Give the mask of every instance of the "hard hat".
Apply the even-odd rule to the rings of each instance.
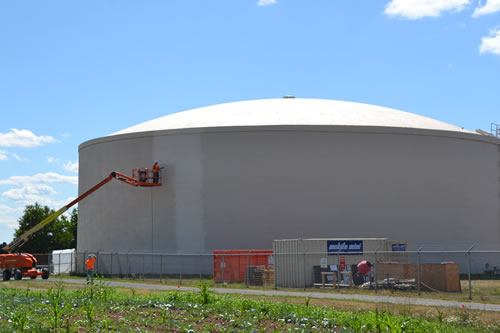
[[[156,159],[154,163],[158,163],[158,161]]]

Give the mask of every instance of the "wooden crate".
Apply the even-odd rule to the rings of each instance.
[[[263,285],[266,287],[273,287],[274,285],[274,268],[265,268],[263,272]]]

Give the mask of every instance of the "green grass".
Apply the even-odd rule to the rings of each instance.
[[[213,294],[209,282],[199,282],[199,292],[185,292],[175,291],[141,295],[132,290],[127,292],[109,287],[105,280],[98,280],[95,284],[80,289],[68,290],[59,282],[48,291],[34,290],[28,285],[27,289],[0,287],[0,331],[5,332],[19,331],[62,332],[133,331],[142,332],[157,331],[198,332],[243,331],[247,332],[320,331],[347,332],[472,332],[483,331],[500,332],[500,326],[486,325],[476,319],[468,310],[464,309],[454,316],[445,318],[437,310],[434,320],[410,313],[402,315],[376,309],[372,311],[344,311],[330,307],[312,305],[309,299],[305,299],[302,304],[293,304],[289,302],[271,302],[264,300],[254,300],[236,296],[218,295]]]

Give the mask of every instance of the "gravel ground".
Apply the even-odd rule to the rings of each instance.
[[[464,306],[468,309],[500,312],[500,305],[464,302],[466,303],[434,299],[403,297],[381,296],[359,295],[349,294],[349,295],[330,293],[301,292],[266,290],[238,289],[223,288],[212,288],[216,293],[221,294],[265,295],[274,296],[284,296],[307,297],[325,299],[350,300],[358,300],[362,301],[382,303],[405,304],[444,307],[451,307],[460,308]],[[128,282],[107,281],[111,287],[115,287],[158,290],[172,290],[197,291],[197,288],[181,287],[179,288],[175,286]],[[62,279],[63,283],[74,284],[86,284],[86,280],[82,279]],[[60,279],[51,279],[47,281],[57,281]]]

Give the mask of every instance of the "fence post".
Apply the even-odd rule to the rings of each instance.
[[[121,258],[121,254],[118,252],[116,252],[117,260],[118,269],[118,273],[117,274],[120,279],[124,278],[123,277],[122,266],[121,262],[122,262]]]
[[[279,270],[278,260],[278,256],[277,254],[279,253],[277,249],[274,252],[273,250],[274,262],[274,268],[275,272],[274,277],[274,289],[277,290],[278,288],[277,283],[278,285],[278,274],[277,274]]]
[[[142,280],[144,280],[145,264],[145,254],[143,254],[142,257]]]
[[[304,288],[304,292],[306,289],[306,254],[307,250],[308,249],[304,250],[303,257],[303,278]]]
[[[162,283],[162,279],[163,265],[163,256],[164,255],[160,254],[160,283]]]
[[[418,295],[421,295],[421,275],[420,258],[420,252],[423,246],[419,246],[421,247],[417,250],[417,285]]]
[[[225,267],[224,254],[222,254],[222,261],[221,265],[222,271],[222,285],[224,285],[224,273]]]
[[[180,274],[180,278],[179,285],[182,285],[182,277],[183,265],[183,261],[184,261],[182,257],[182,254],[181,256],[181,261]]]
[[[374,256],[375,260],[374,267],[374,271],[375,289],[376,294],[378,291],[377,274],[377,262],[378,264],[377,256],[377,252],[380,247],[380,244],[375,251]]]
[[[127,280],[130,279],[130,272],[129,257],[129,252],[127,252],[126,255],[127,272]]]
[[[200,282],[202,279],[202,268],[203,256],[201,253],[199,256],[200,259],[199,264],[198,268],[199,266],[199,272]]]
[[[340,285],[342,278],[341,272],[340,269],[340,249],[337,256],[337,267],[336,278],[333,288],[334,288],[338,287],[340,291]],[[337,285],[338,286],[335,286],[335,282]]]
[[[249,263],[250,251],[248,251],[246,265],[245,278],[246,276],[246,287],[249,288]]]
[[[467,254],[468,252],[468,274],[469,292],[469,300],[472,300],[472,293],[471,276],[471,251],[474,247],[476,245],[474,244],[468,249]]]
[[[95,274],[100,274],[98,273],[99,271],[99,251],[97,251],[96,256],[97,261],[96,268],[96,269],[93,274],[94,276],[98,276]]]

